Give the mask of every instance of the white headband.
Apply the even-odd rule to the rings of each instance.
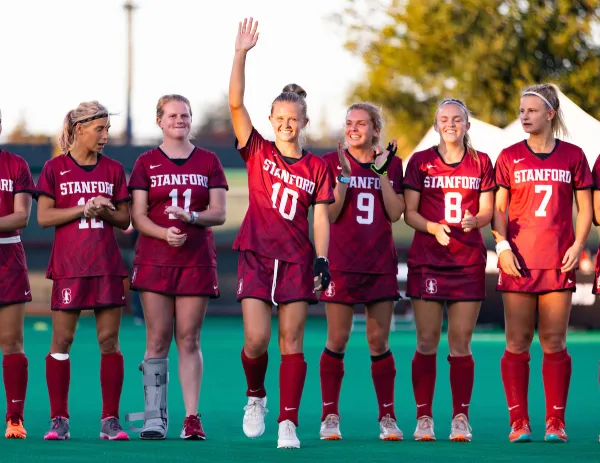
[[[468,113],[468,110],[465,105],[460,102],[460,101],[454,99],[450,99],[441,103],[438,107],[438,109],[445,105],[450,104],[455,104],[460,106],[461,107]]]
[[[555,110],[555,109],[549,101],[549,100],[539,93],[532,91],[528,91],[523,93],[523,96],[528,95],[533,95],[538,97],[544,101],[550,109]]]

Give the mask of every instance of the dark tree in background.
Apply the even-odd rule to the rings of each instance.
[[[513,0],[347,0],[346,9],[334,17],[347,34],[346,48],[362,59],[366,68],[365,80],[354,89],[351,100],[370,100],[386,108],[387,136],[398,136],[401,154],[407,154],[430,127],[437,103],[443,98],[451,96],[463,99],[477,118],[503,128],[517,117],[520,91],[530,83],[555,82],[566,95],[587,112],[600,120],[600,47],[600,0],[543,0],[535,1]]]

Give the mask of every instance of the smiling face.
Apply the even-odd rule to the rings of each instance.
[[[301,131],[309,122],[303,118],[302,109],[298,103],[283,101],[278,101],[273,104],[272,113],[269,117],[272,126],[277,140],[282,142],[291,143],[297,142]]]
[[[346,142],[349,147],[357,149],[366,148],[372,148],[374,137],[379,136],[380,130],[374,128],[374,124],[368,112],[362,109],[354,109],[347,112],[345,130],[345,136]]]
[[[525,132],[529,134],[543,134],[552,132],[552,119],[556,116],[556,112],[548,107],[548,105],[540,98],[534,95],[526,95],[521,98],[520,107],[520,121]]]
[[[170,138],[176,140],[181,140],[188,139],[190,133],[192,121],[191,112],[189,107],[184,101],[171,100],[162,105],[163,116],[157,119],[157,123],[163,132],[164,138]]]
[[[470,123],[468,121],[468,117],[465,110],[459,104],[451,103],[441,105],[436,114],[434,125],[435,130],[439,133],[442,140],[447,144],[464,144],[464,137],[470,127]]]
[[[110,120],[107,116],[84,124],[76,124],[75,131],[76,134],[73,147],[84,148],[87,152],[100,153],[107,143],[109,138]]]

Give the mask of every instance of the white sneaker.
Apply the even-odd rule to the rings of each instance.
[[[267,398],[248,397],[248,403],[244,408],[245,412],[243,420],[243,430],[247,437],[254,438],[260,437],[265,432],[265,415],[268,411],[266,408]]]
[[[391,418],[390,414],[388,414],[382,418],[379,424],[380,426],[380,434],[379,439],[387,441],[401,441],[403,438],[403,433],[398,427],[395,420]]]
[[[417,427],[413,435],[416,441],[434,441],[436,440],[434,432],[434,424],[432,418],[427,416],[423,416],[418,419]]]
[[[279,423],[278,442],[277,448],[300,448],[300,442],[296,434],[296,426],[289,420],[285,420]]]
[[[339,426],[340,417],[334,414],[329,414],[321,424],[320,433],[320,440],[341,440],[342,438]]]
[[[453,419],[451,425],[451,433],[449,437],[450,440],[456,442],[471,442],[472,438],[472,429],[469,424],[467,417],[463,414],[457,414]]]

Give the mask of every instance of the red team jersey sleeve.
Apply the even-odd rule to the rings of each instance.
[[[134,264],[141,265],[179,267],[216,267],[216,250],[212,229],[182,222],[171,214],[165,214],[166,207],[177,206],[188,212],[202,212],[209,208],[210,200],[210,188],[228,188],[223,168],[215,153],[196,147],[186,160],[171,160],[160,148],[156,148],[141,155],[136,162],[130,178],[129,190],[141,189],[148,192],[148,218],[157,225],[166,228],[175,226],[188,236],[182,247],[172,248],[166,241],[140,234],[137,242]]]
[[[443,246],[438,243],[434,235],[418,231],[414,231],[414,238],[409,251],[408,260],[409,269],[424,266],[445,269],[463,268],[475,265],[485,265],[487,258],[487,253],[480,229],[464,232],[460,223],[467,209],[473,216],[479,212],[479,202],[481,193],[493,190],[495,185],[491,161],[486,153],[477,152],[476,158],[466,151],[461,162],[454,164],[446,164],[435,148],[413,154],[409,161],[404,182],[404,188],[420,192],[418,213],[428,221],[448,225],[451,229],[449,245]]]
[[[99,218],[86,218],[82,216],[74,221],[55,227],[55,235],[46,277],[52,279],[75,278],[105,276],[128,276],[122,258],[111,224]],[[115,204],[130,199],[127,190],[123,188],[125,181],[125,173],[121,164],[103,155],[99,155],[97,164],[93,166],[81,166],[69,155],[63,154],[46,162],[38,181],[37,190],[38,195],[44,195],[54,199],[54,208],[63,209],[83,206],[91,199],[98,196],[105,197]]]
[[[55,183],[54,172],[51,166],[50,161],[46,161],[39,177],[36,189],[36,193],[39,195],[44,195],[49,197],[55,200]]]
[[[575,190],[591,188],[593,184],[593,178],[586,158],[582,150],[575,145],[558,140],[552,153],[540,155],[533,152],[525,141],[516,144],[502,151],[496,164],[496,177],[498,185],[509,190],[507,239],[522,266],[527,269],[561,269],[562,260],[568,248],[573,245],[575,239],[572,213]]]
[[[14,213],[14,203],[15,195],[19,193],[24,193],[33,195],[35,192],[35,187],[30,170],[25,160],[21,157],[15,154],[0,149],[0,217],[4,217]],[[21,230],[12,231],[0,232],[0,238],[5,238],[21,235]]]
[[[237,236],[234,242],[233,249],[242,251],[249,250],[265,257],[292,263],[310,264],[314,260],[315,252],[309,237],[308,210],[311,206],[319,202],[333,202],[332,180],[328,171],[326,162],[312,153],[304,152],[302,157],[298,159],[285,158],[277,149],[275,144],[264,139],[254,128],[244,148],[237,147],[246,163],[248,174],[249,206]]]
[[[397,273],[398,260],[392,233],[392,224],[386,212],[382,194],[380,177],[371,170],[371,163],[361,163],[351,156],[349,152],[345,152],[351,167],[351,175],[342,209],[335,223],[331,224],[330,232],[331,234],[328,255],[331,269],[348,273],[358,273],[392,275]],[[387,169],[396,194],[402,193],[402,163],[400,158],[395,158]],[[323,155],[332,175],[341,171],[337,151]],[[369,247],[368,243],[378,243]]]
[[[592,177],[593,189],[596,190],[600,190],[600,154],[596,159],[593,169],[592,173]]]

